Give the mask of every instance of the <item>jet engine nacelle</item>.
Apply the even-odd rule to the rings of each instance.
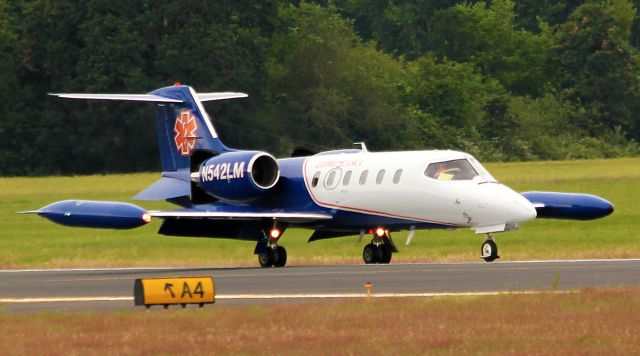
[[[222,201],[239,202],[249,202],[261,197],[277,184],[280,176],[279,166],[275,158],[268,153],[256,151],[238,151],[224,153],[208,159],[201,164],[197,180],[202,190],[208,194]]]

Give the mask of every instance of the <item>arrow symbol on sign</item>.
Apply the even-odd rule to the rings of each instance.
[[[172,289],[173,285],[174,284],[169,283],[165,283],[164,290],[166,293],[167,289],[170,293],[172,298],[175,298],[175,295]]]

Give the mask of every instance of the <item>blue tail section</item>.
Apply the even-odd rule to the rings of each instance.
[[[197,93],[190,86],[178,85],[155,90],[149,94],[181,101],[180,103],[170,102],[157,102],[155,106],[157,135],[163,172],[169,172],[189,169],[191,153],[197,150],[209,151],[213,153],[225,152],[230,150],[220,140],[210,119],[203,107]]]
[[[71,99],[128,101],[149,102],[155,104],[157,136],[161,160],[162,178],[135,197],[136,200],[163,200],[189,198],[189,204],[193,203],[190,176],[191,166],[196,166],[205,159],[218,154],[232,150],[228,148],[220,141],[210,118],[205,111],[202,102],[247,97],[247,94],[234,92],[196,93],[190,86],[176,85],[159,89],[147,94],[102,94],[80,93],[53,93],[49,95]]]

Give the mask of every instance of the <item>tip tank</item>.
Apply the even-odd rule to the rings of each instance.
[[[132,204],[119,202],[94,201],[78,200],[66,200],[53,203],[37,210],[21,212],[23,214],[36,214],[61,225],[77,227],[121,229],[131,229],[144,225],[150,221],[150,215],[142,208]]]

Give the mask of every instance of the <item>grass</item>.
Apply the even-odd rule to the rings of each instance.
[[[208,306],[203,309],[153,309],[149,312],[81,313],[22,315],[0,314],[0,341],[5,355],[41,354],[202,354],[381,354],[640,354],[640,288],[628,289],[599,289],[567,294],[514,295],[402,299],[342,300],[326,302],[229,306]]]
[[[132,266],[181,266],[212,265],[255,266],[257,261],[253,253],[254,244],[249,242],[215,239],[198,239],[158,236],[159,220],[139,229],[124,231],[68,228],[57,225],[36,216],[15,215],[17,211],[36,209],[52,202],[67,199],[82,199],[126,201],[157,179],[159,174],[139,174],[33,178],[0,178],[0,268],[91,267]],[[640,158],[549,162],[486,164],[496,178],[518,191],[539,190],[592,193],[604,197],[615,204],[616,210],[612,216],[591,222],[539,220],[526,223],[520,231],[496,235],[502,260],[586,258],[619,258],[640,257],[640,235],[636,225],[640,217],[640,206],[634,200],[640,193]],[[404,247],[405,232],[393,235],[402,252],[394,255],[394,262],[429,261],[479,261],[480,245],[484,237],[475,235],[471,230],[447,231],[418,231],[411,247]],[[312,232],[303,230],[287,230],[281,243],[288,248],[289,264],[361,263],[361,255],[364,242],[359,243],[356,237],[319,241],[308,245],[306,241]],[[153,209],[170,207],[164,202],[136,202],[146,208]]]

